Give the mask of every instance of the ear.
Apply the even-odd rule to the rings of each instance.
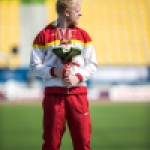
[[[64,12],[64,15],[68,17],[69,15],[69,10],[67,8]]]

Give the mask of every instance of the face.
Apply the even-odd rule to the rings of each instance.
[[[68,20],[69,24],[76,25],[78,24],[79,17],[81,16],[81,8],[80,3],[76,0],[75,0],[73,4],[72,3],[72,7],[68,10],[67,22]]]

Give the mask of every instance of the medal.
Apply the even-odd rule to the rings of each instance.
[[[64,40],[62,37],[62,42],[65,43],[69,42],[68,41],[65,37]]]

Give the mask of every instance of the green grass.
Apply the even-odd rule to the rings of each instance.
[[[90,107],[92,120],[92,128],[93,126],[91,144],[93,150],[150,150],[150,120],[149,116],[150,112],[150,104],[143,103],[139,104],[135,104],[109,103],[90,103]],[[41,138],[42,134],[42,109],[40,104],[30,104],[32,105],[16,104],[11,105],[0,105],[0,150],[41,150],[42,140]],[[68,129],[63,139],[61,150],[72,150],[71,140],[69,134]]]

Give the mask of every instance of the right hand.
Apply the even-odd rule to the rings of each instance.
[[[54,68],[54,72],[55,76],[59,77],[63,77],[63,67],[61,68]],[[70,74],[70,70],[71,66],[67,66],[66,72],[65,73],[65,77],[68,77]]]

